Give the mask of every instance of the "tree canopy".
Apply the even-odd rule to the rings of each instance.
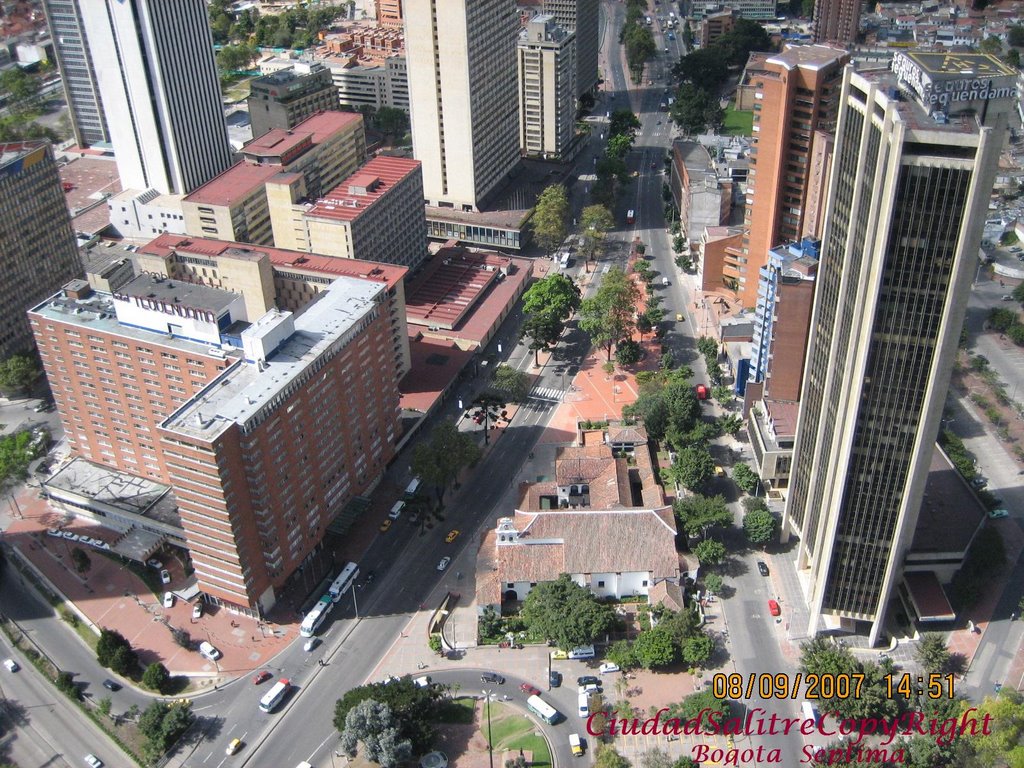
[[[565,328],[565,322],[581,305],[581,296],[579,288],[571,279],[560,273],[551,273],[535,283],[524,293],[523,304],[525,319],[522,329],[523,336],[531,339],[530,348],[535,354],[535,364],[540,365],[537,356],[539,351],[547,349],[556,344]]]
[[[610,631],[616,621],[611,607],[599,601],[589,590],[574,583],[568,574],[561,574],[555,581],[541,582],[530,591],[523,605],[522,618],[532,630],[550,641],[555,641],[560,648],[569,649],[589,644],[602,635]]]
[[[592,260],[599,247],[604,240],[608,231],[614,227],[614,220],[608,208],[598,203],[584,208],[581,214],[579,227],[583,242],[582,249],[588,260]]]
[[[640,292],[634,281],[619,268],[614,267],[606,273],[595,295],[582,301],[580,307],[580,328],[589,334],[594,344],[604,347],[606,351],[606,359],[610,361],[613,346],[621,340],[630,336],[635,329],[636,309],[640,299]]]
[[[354,706],[346,713],[345,726],[340,737],[340,747],[351,757],[356,757],[358,744],[363,744],[363,754],[366,759],[385,768],[391,768],[407,761],[412,755],[411,740],[401,738],[400,721],[394,715],[389,706],[370,699],[365,699]]]
[[[569,203],[565,188],[560,184],[553,184],[545,188],[538,198],[530,220],[534,236],[546,255],[550,255],[564,240],[568,233]]]
[[[698,494],[689,494],[677,499],[672,506],[681,529],[685,531],[688,536],[695,537],[699,536],[706,537],[711,529],[715,527],[730,525],[733,521],[733,514],[728,508],[722,495],[708,497]]]
[[[37,379],[40,374],[39,368],[31,357],[24,355],[13,355],[0,362],[0,388],[9,391],[25,390]]]
[[[425,482],[434,485],[438,504],[442,504],[447,486],[457,478],[462,469],[476,462],[480,456],[480,449],[472,435],[460,432],[452,420],[447,420],[437,425],[432,431],[429,440],[419,443],[414,449],[411,464],[412,471]]]
[[[397,737],[399,741],[408,741],[415,754],[423,754],[431,749],[436,734],[435,727],[444,690],[437,686],[420,687],[407,675],[400,679],[360,686],[347,691],[336,703],[333,722],[336,729],[344,734],[348,721],[348,715],[356,706],[365,701],[387,706],[398,727]]]
[[[746,513],[743,519],[743,530],[749,542],[756,546],[763,546],[775,538],[778,523],[774,515],[766,509],[760,509]]]
[[[500,365],[494,370],[493,383],[494,388],[508,394],[509,399],[514,402],[524,402],[529,392],[527,375],[521,371],[508,365]]]
[[[714,460],[707,448],[701,445],[684,447],[678,452],[677,457],[673,464],[665,470],[674,481],[688,490],[695,491],[701,490],[714,474],[715,466]]]
[[[701,565],[712,566],[722,562],[726,555],[726,549],[722,543],[714,539],[709,538],[700,542],[694,547],[693,552]]]

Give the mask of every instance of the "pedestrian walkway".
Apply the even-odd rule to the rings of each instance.
[[[530,399],[540,400],[548,402],[561,403],[566,391],[555,388],[545,387],[534,387],[529,394]]]

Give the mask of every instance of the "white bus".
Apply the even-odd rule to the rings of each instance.
[[[544,701],[539,696],[533,695],[527,699],[527,706],[530,711],[549,724],[554,724],[561,719],[561,714],[555,709]]]
[[[303,637],[312,637],[330,613],[333,608],[334,603],[329,595],[324,595],[313,608],[305,616],[300,626],[300,635]]]
[[[349,562],[344,567],[339,575],[331,585],[328,591],[333,602],[337,603],[353,584],[355,580],[359,575],[359,569],[357,564],[353,562]]]
[[[286,679],[281,678],[261,699],[259,705],[260,710],[266,713],[271,713],[278,707],[287,693],[290,687],[290,682]]]

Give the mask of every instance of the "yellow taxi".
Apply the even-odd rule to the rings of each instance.
[[[447,543],[451,543],[460,535],[460,531],[456,529],[452,529],[447,535],[445,540]]]
[[[238,752],[242,745],[241,739],[235,738],[230,741],[225,751],[225,754],[230,756],[235,754]]]
[[[684,317],[683,313],[677,312],[675,316],[677,322],[682,322],[684,321]]]
[[[393,521],[389,519],[385,519],[379,527],[380,532],[384,533],[388,531],[392,525]]]

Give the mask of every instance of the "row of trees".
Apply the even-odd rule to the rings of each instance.
[[[739,19],[734,28],[707,47],[693,51],[680,59],[673,69],[673,74],[682,82],[671,110],[671,118],[687,133],[699,133],[709,126],[714,129],[719,128],[724,120],[724,113],[719,103],[719,92],[729,76],[730,68],[743,67],[751,51],[771,51],[771,40],[764,28],[755,21]]]
[[[657,49],[651,29],[645,23],[645,18],[649,11],[645,0],[627,0],[625,21],[620,33],[619,41],[625,48],[627,63],[634,83],[641,82],[645,64],[655,54]]]
[[[613,267],[605,274],[597,291],[593,297],[581,301],[579,327],[589,335],[593,343],[606,351],[606,360],[610,362],[613,348],[625,340],[630,340],[637,327],[637,309],[641,296],[638,286],[621,268]]]
[[[479,460],[481,453],[480,447],[470,434],[460,432],[453,421],[445,420],[436,426],[432,431],[429,439],[418,444],[414,449],[411,464],[412,472],[425,483],[434,486],[438,508],[443,507],[444,496],[449,486],[453,484],[463,469],[474,464]]]
[[[138,673],[139,667],[138,655],[126,638],[115,630],[102,628],[96,647],[97,661],[103,666],[123,676],[130,677]],[[154,662],[146,666],[141,679],[144,686],[160,693],[167,693],[172,680],[168,670],[162,663]]]
[[[227,0],[211,0],[208,10],[212,34],[215,44],[224,45],[231,43],[254,43],[259,46],[266,47],[305,49],[315,45],[320,32],[327,30],[335,19],[347,13],[349,4],[319,4],[315,9],[302,6],[289,9],[282,13],[262,16],[256,9],[246,9],[235,18],[229,13]]]
[[[608,141],[604,154],[598,158],[595,167],[597,182],[592,189],[592,200],[610,210],[615,206],[616,184],[628,183],[630,178],[626,163],[626,157],[633,145],[636,133],[640,127],[640,120],[630,109],[620,109],[612,112],[608,131]],[[586,233],[586,227],[581,225],[581,229]]]
[[[687,609],[678,612],[660,611],[660,617],[657,605],[654,612],[657,622],[649,629],[644,630],[634,641],[622,640],[613,643],[606,652],[606,657],[624,669],[640,667],[651,669],[665,667],[682,661],[691,667],[706,667],[711,660],[715,649],[715,642],[700,626],[701,620],[693,610]]]

